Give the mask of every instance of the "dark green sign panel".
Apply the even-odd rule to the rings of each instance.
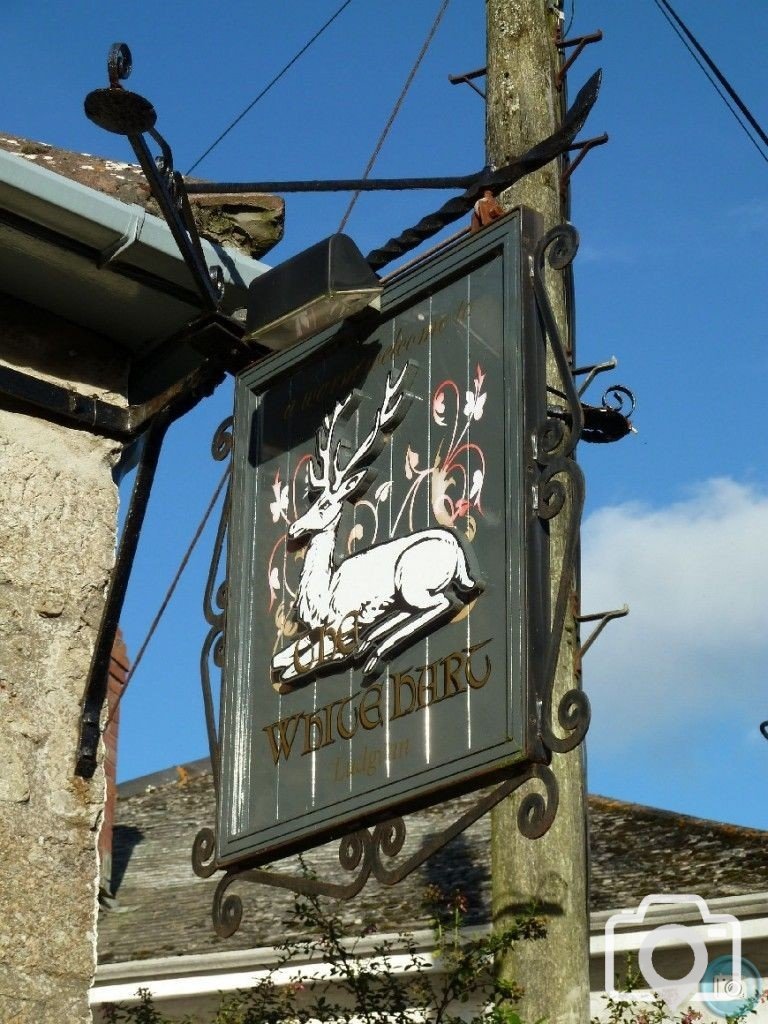
[[[327,333],[245,371],[237,381],[228,566],[229,585],[221,718],[221,786],[217,832],[219,864],[263,861],[490,781],[531,756],[529,678],[546,622],[546,534],[533,506],[532,429],[545,418],[543,351],[530,285],[531,215],[515,214],[399,278],[385,292],[382,313]]]

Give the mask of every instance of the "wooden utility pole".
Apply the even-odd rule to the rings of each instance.
[[[519,982],[525,989],[520,1011],[525,1024],[544,1018],[548,1024],[585,1024],[589,1019],[589,923],[587,897],[587,841],[583,755],[579,748],[563,755],[554,754],[552,766],[559,785],[560,807],[549,833],[537,840],[526,839],[516,828],[517,809],[527,787],[495,808],[492,823],[492,878],[494,923],[502,927],[511,917],[535,905],[546,918],[546,939],[519,943],[500,966],[503,977]],[[556,4],[547,0],[487,0],[487,146],[489,162],[498,167],[552,133],[560,123],[563,102],[555,84],[560,55],[554,44],[557,30]],[[559,185],[560,166],[557,161],[526,177],[500,197],[504,207],[524,204],[541,213],[545,231],[565,220]],[[553,708],[557,709],[559,696],[578,685],[578,634],[572,610],[567,615],[555,682]],[[551,521],[551,586],[553,603],[561,566],[567,509]],[[563,339],[568,338],[564,289],[560,272],[548,272],[547,282],[552,305]],[[557,368],[548,358],[547,380],[559,387]]]

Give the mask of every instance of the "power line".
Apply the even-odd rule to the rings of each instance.
[[[710,82],[750,141],[764,160],[768,162],[767,156],[729,101],[729,96],[764,143],[768,146],[768,136],[712,59],[666,0],[652,0],[655,4]]]
[[[104,731],[114,717],[131,680],[135,674],[169,604],[182,575],[211,515],[229,476],[230,470],[228,466],[219,482],[201,519],[174,576],[141,644],[126,679],[125,683],[120,691],[104,726]]]
[[[197,159],[186,172],[188,176],[202,161],[274,86],[338,17],[348,7],[352,0],[346,0],[280,71],[275,76]]]
[[[573,24],[575,16],[575,4],[576,0],[571,0],[570,11],[570,17],[568,21],[567,27],[565,27],[562,34],[563,38],[567,38],[567,36]]]
[[[373,151],[362,176],[363,180],[367,179],[376,161],[403,103],[418,70],[435,35],[448,6],[449,0],[444,0],[438,12],[421,49],[407,77],[404,85]],[[361,193],[358,189],[353,195],[339,225],[339,233],[343,230]]]

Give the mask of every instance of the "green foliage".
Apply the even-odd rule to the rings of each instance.
[[[291,971],[291,983],[276,985],[274,972],[250,989],[223,996],[215,1015],[204,1021],[187,1017],[171,1020],[156,1008],[148,991],[140,990],[137,1005],[105,1007],[107,1024],[316,1024],[409,1024],[426,1017],[432,1024],[532,1024],[522,1019],[518,1010],[523,988],[498,977],[494,965],[518,942],[535,940],[545,936],[544,921],[532,911],[516,919],[507,930],[467,937],[462,931],[468,906],[465,896],[459,891],[447,893],[434,886],[427,888],[423,899],[433,925],[436,946],[430,955],[421,951],[410,932],[369,943],[370,930],[355,936],[343,920],[339,906],[314,896],[296,896],[285,930],[292,934],[277,947],[276,968]],[[591,1024],[698,1024],[703,1015],[689,1007],[671,1015],[661,997],[651,1002],[634,1000],[631,994],[642,986],[642,976],[629,956],[621,984],[626,996],[615,1000],[606,994],[604,1013]],[[307,972],[306,961],[327,964],[328,978],[313,978]],[[726,1024],[744,1024],[755,1011],[756,999],[739,1015],[727,1019]],[[485,1009],[471,1016],[467,1013],[470,1000]],[[440,960],[441,971],[430,971],[433,959]]]
[[[222,998],[216,1014],[204,1024],[354,1024],[414,1024],[414,1008],[437,1024],[525,1024],[516,1009],[523,989],[496,977],[495,960],[518,942],[538,939],[545,935],[544,922],[533,913],[519,917],[506,930],[464,939],[461,934],[468,900],[458,891],[448,894],[430,886],[424,899],[434,925],[435,949],[430,956],[420,951],[412,933],[372,942],[367,941],[371,932],[353,936],[342,918],[339,906],[315,896],[295,896],[290,918],[284,924],[293,933],[279,945],[275,969],[291,969],[291,984],[276,985],[273,973],[252,988]],[[197,1024],[187,1017],[183,1022],[171,1021],[156,1008],[148,992],[141,991],[138,1005],[105,1008],[107,1024]],[[298,965],[310,960],[327,965],[328,978],[314,978]],[[485,1010],[465,1017],[470,999]],[[431,971],[433,958],[440,961],[441,971]]]

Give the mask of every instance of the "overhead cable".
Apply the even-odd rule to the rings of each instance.
[[[377,159],[385,141],[401,108],[407,94],[418,70],[426,54],[449,4],[449,0],[443,0],[441,5],[419,53],[407,77],[402,90],[392,110],[362,175],[363,180],[367,179]],[[338,228],[339,232],[343,230],[361,193],[358,189],[352,196]]]
[[[350,4],[353,0],[345,0],[329,19],[323,24],[307,42],[243,110],[195,161],[186,172],[188,176],[202,161],[273,87],[301,57]]]
[[[652,0],[678,36],[683,44],[706,76],[753,145],[764,160],[768,163],[768,157],[729,101],[729,97],[758,136],[764,145],[768,146],[768,136],[735,90],[706,51],[666,0]]]

